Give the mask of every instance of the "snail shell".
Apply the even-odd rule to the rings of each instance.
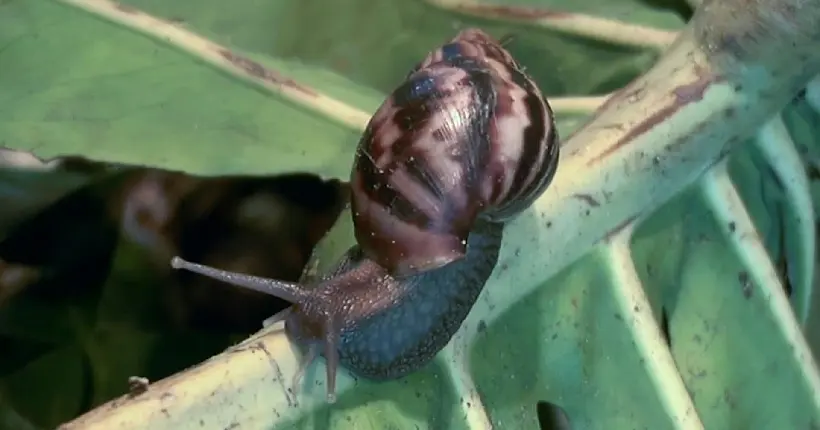
[[[428,55],[382,105],[369,123],[358,148],[351,177],[351,207],[357,242],[330,272],[297,284],[220,270],[174,258],[172,265],[243,287],[272,294],[294,303],[292,307],[268,320],[269,324],[284,319],[287,336],[306,351],[293,385],[297,385],[306,367],[319,354],[326,356],[328,401],[335,401],[335,373],[340,363],[358,375],[373,379],[399,378],[426,365],[450,340],[469,313],[497,263],[505,223],[530,206],[548,186],[557,168],[559,153],[552,112],[537,87],[500,45],[478,29],[461,31],[454,40]]]
[[[538,88],[508,52],[481,30],[467,29],[458,34],[451,42],[430,53],[380,107],[370,121],[359,143],[351,176],[351,204],[356,239],[366,256],[376,261],[393,276],[404,276],[443,266],[464,257],[468,235],[477,217],[496,222],[506,222],[530,206],[544,191],[554,175],[558,156],[558,147],[552,111]]]

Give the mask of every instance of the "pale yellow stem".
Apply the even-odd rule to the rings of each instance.
[[[670,31],[582,14],[551,10],[539,7],[507,6],[479,4],[473,0],[422,0],[431,5],[467,15],[506,22],[527,24],[577,36],[585,37],[614,44],[654,49],[660,51],[668,47],[678,36],[677,32]]]
[[[549,103],[554,112],[564,114],[590,114],[599,108],[610,97],[610,93],[606,95],[582,97],[548,97]]]

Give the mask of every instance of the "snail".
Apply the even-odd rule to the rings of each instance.
[[[559,152],[553,112],[537,86],[501,44],[479,29],[465,29],[420,62],[372,116],[359,142],[350,178],[350,206],[357,245],[352,246],[330,272],[293,283],[225,271],[175,258],[171,266],[281,297],[294,305],[269,319],[268,324],[284,320],[287,337],[302,347],[304,354],[293,384],[299,383],[305,369],[321,353],[327,362],[327,402],[334,403],[336,369],[341,364],[354,373],[372,380],[396,379],[425,366],[448,343],[470,311],[497,263],[505,224],[524,211],[548,188],[558,166]]]

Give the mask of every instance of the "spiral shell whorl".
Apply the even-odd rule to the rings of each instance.
[[[558,157],[558,147],[552,111],[538,88],[503,47],[480,30],[470,29],[461,32],[449,43],[430,53],[382,105],[371,119],[359,144],[351,176],[352,209],[357,241],[368,256],[397,276],[438,268],[464,256],[467,237],[477,216],[501,223],[511,219],[531,205],[547,187],[553,177]]]

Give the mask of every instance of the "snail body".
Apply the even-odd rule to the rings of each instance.
[[[306,350],[296,382],[318,354],[326,356],[328,401],[335,401],[335,374],[339,363],[358,375],[374,380],[395,379],[423,367],[449,342],[469,312],[496,266],[505,224],[529,207],[548,188],[558,165],[558,147],[552,112],[537,87],[505,49],[479,29],[467,29],[459,33],[451,42],[428,54],[379,108],[369,122],[357,149],[350,180],[351,206],[356,242],[332,270],[321,276],[293,283],[224,271],[174,258],[172,266],[277,296],[294,304],[269,321],[284,320],[287,336]]]

